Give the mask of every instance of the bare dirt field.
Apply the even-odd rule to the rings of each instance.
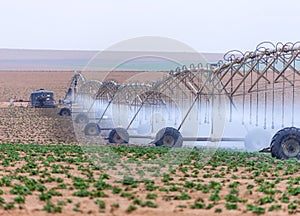
[[[25,99],[29,99],[30,93],[35,90],[43,88],[45,89],[54,91],[56,100],[63,98],[63,97],[67,90],[68,84],[74,74],[74,71],[66,71],[62,72],[56,71],[44,71],[40,72],[36,71],[0,71],[0,102],[8,102],[10,98]],[[152,79],[156,79],[157,75],[153,77],[153,73],[143,72],[109,72],[111,73],[103,72],[83,72],[84,76],[88,79],[96,79],[101,81],[108,80],[114,80],[118,82],[123,82],[127,80],[133,79],[133,77],[142,77],[146,81]],[[144,74],[148,74],[147,77],[145,78]]]
[[[56,100],[63,98],[74,72],[0,72],[0,101],[2,105],[0,109],[0,172],[0,215],[138,215],[276,215],[299,214],[300,207],[299,164],[296,160],[284,161],[276,160],[267,155],[261,155],[253,153],[218,151],[212,154],[199,150],[194,150],[174,169],[169,169],[165,173],[165,165],[158,162],[158,168],[153,170],[143,165],[165,156],[167,149],[118,146],[109,148],[121,157],[113,159],[104,155],[97,155],[103,166],[96,166],[88,158],[88,154],[83,152],[76,140],[71,119],[57,116],[58,109],[35,109],[27,107],[6,107],[10,98],[27,99],[32,91],[42,88],[54,91]],[[148,73],[126,72],[110,73],[105,79],[111,79],[121,82],[128,80],[140,79],[149,80],[152,76]],[[113,175],[110,169],[116,167],[134,171],[139,173],[139,179],[135,180],[124,173],[119,173],[119,178]],[[88,73],[93,78],[96,74]],[[176,156],[183,154],[180,150]]]

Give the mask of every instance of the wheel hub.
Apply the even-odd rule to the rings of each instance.
[[[94,135],[92,134],[96,134],[97,130],[95,127],[91,127],[90,129],[89,127],[89,134]]]
[[[117,134],[118,133],[115,133],[114,138],[115,143],[122,143],[123,141],[122,137]]]
[[[282,145],[284,154],[289,157],[295,157],[299,154],[300,150],[300,147],[299,142],[295,141],[297,140],[291,139],[289,140],[288,140]]]
[[[163,142],[166,147],[172,147],[173,146],[175,141],[173,137],[170,135],[165,135],[163,139]]]

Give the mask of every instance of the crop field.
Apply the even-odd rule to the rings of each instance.
[[[148,169],[144,165],[158,158],[162,158],[169,150],[164,148],[153,148],[122,146],[89,146],[93,151],[103,153],[103,148],[119,155],[119,159],[113,160],[104,156],[101,161],[101,166],[94,164],[80,146],[72,145],[40,145],[2,144],[0,148],[1,154],[0,161],[1,165],[0,174],[0,213],[41,215],[49,213],[61,213],[65,215],[86,214],[120,215],[127,214],[138,215],[145,214],[149,215],[160,214],[195,215],[230,215],[246,215],[261,214],[280,215],[284,213],[297,214],[300,207],[300,192],[299,163],[294,160],[282,161],[274,159],[269,156],[260,154],[219,150],[211,154],[206,150],[194,149],[189,151],[189,156],[177,166],[165,168],[166,164],[157,165],[155,169]],[[119,173],[119,176],[110,175],[109,169],[120,166],[130,168],[133,162],[139,163],[136,172],[143,172],[138,180],[133,176]],[[186,149],[180,149],[172,156],[185,154]]]
[[[299,174],[300,163],[296,160],[280,160],[273,158],[268,154],[252,153],[221,149],[216,150],[183,148],[184,149],[171,149],[147,146],[145,147],[129,145],[81,145],[77,142],[73,127],[72,119],[58,116],[58,109],[36,109],[24,107],[5,107],[0,109],[0,215],[161,215],[280,215],[285,214],[298,215],[300,210],[300,179]],[[31,91],[43,87],[54,91],[56,100],[63,96],[72,73],[40,72],[40,76],[36,76],[36,72],[24,72],[6,73],[2,72],[2,76],[8,78],[0,85],[1,103],[7,102],[10,97],[26,98]],[[123,80],[117,74],[113,78]],[[21,78],[16,82],[16,76]]]

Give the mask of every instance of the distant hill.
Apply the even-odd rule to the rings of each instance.
[[[82,70],[93,58],[99,52],[95,51],[77,51],[45,50],[37,50],[15,49],[0,49],[0,70],[3,71],[11,70],[24,71],[59,71]],[[117,67],[120,70],[168,70],[175,69],[177,65],[171,62],[169,62],[160,58],[160,53],[151,53],[150,57],[143,57],[143,53],[135,52],[129,56],[142,56],[142,58],[132,60],[119,64],[129,57],[128,52],[111,51],[101,56],[97,60],[96,65],[93,61],[93,69],[98,69],[105,70]],[[171,59],[180,59],[180,63],[189,65],[190,63],[199,64],[199,54],[195,53],[168,53],[167,56]],[[216,63],[223,58],[223,54],[215,53],[204,53],[203,55],[208,62],[212,63]]]

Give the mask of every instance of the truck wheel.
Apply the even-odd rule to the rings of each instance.
[[[158,132],[156,135],[155,141],[154,142],[156,146],[157,146],[174,147],[178,148],[182,147],[183,143],[183,139],[181,133],[176,129],[171,127],[167,127],[158,131]]]
[[[254,130],[249,131],[247,135],[246,134],[244,143],[246,151],[253,152],[257,152],[268,145],[269,145],[271,139],[271,135],[268,131],[261,129],[252,129]]]
[[[289,127],[279,130],[273,137],[271,143],[271,153],[272,157],[275,157],[279,159],[284,159],[295,158],[300,159],[300,154],[299,156],[300,150],[300,129],[295,127]]]
[[[62,116],[71,116],[71,110],[69,108],[63,107],[65,108],[61,108],[59,112],[59,115]]]
[[[129,142],[129,135],[126,129],[122,128],[114,128],[114,129],[110,131],[108,141],[109,139],[109,143],[111,143],[124,144]]]
[[[84,131],[85,135],[90,136],[98,136],[100,134],[101,130],[98,124],[94,123],[89,123],[85,126]]]
[[[83,123],[87,124],[89,121],[89,120],[86,114],[82,113],[81,113],[77,115],[75,119],[75,122],[79,124],[83,124]]]

